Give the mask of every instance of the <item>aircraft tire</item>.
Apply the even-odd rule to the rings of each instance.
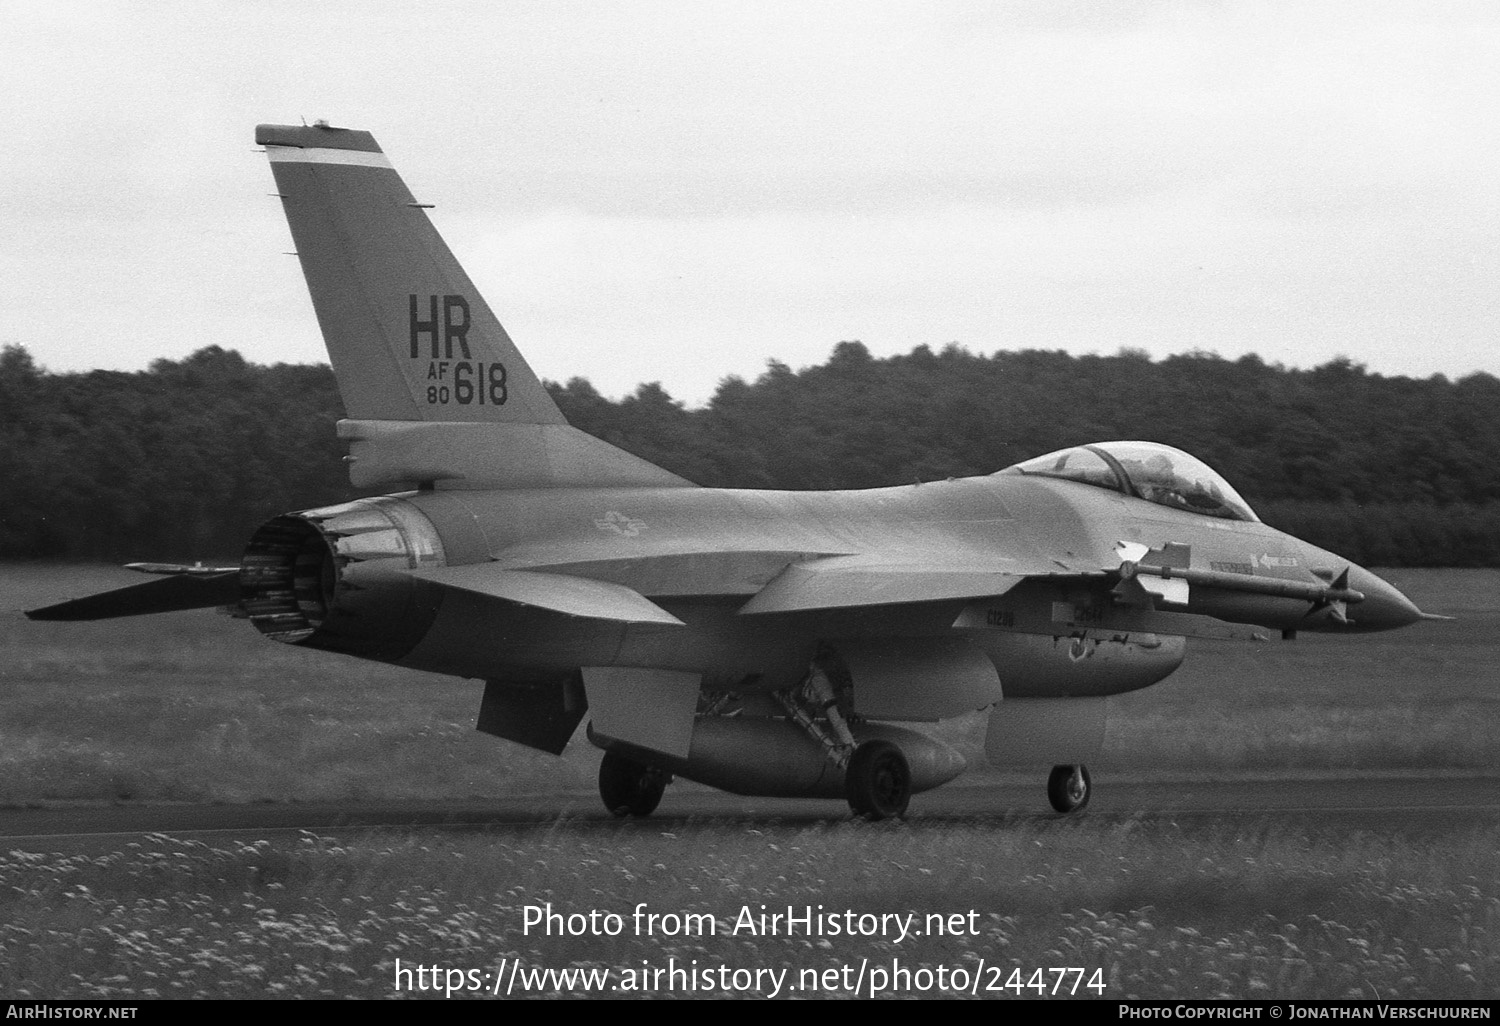
[[[1047,791],[1050,803],[1057,812],[1065,814],[1077,812],[1086,806],[1091,795],[1091,778],[1086,765],[1055,765],[1048,777]]]
[[[617,817],[647,817],[657,808],[663,796],[669,777],[661,771],[612,752],[606,752],[600,764],[599,785],[601,798],[607,810]]]
[[[848,803],[854,815],[873,820],[904,817],[911,795],[911,777],[909,765],[900,748],[890,741],[873,740],[860,744],[855,750],[846,770],[845,786]]]

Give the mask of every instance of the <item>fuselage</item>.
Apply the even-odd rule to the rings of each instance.
[[[1216,519],[1079,483],[1005,472],[994,475],[858,491],[799,492],[696,488],[426,490],[305,514],[353,553],[325,583],[328,612],[302,643],[448,674],[480,678],[591,666],[640,666],[702,673],[705,690],[776,690],[798,680],[821,643],[861,639],[963,637],[994,661],[1008,697],[1102,695],[1142,688],[1173,672],[1184,656],[1184,639],[1160,632],[1139,632],[1083,642],[1061,629],[1052,635],[955,625],[975,597],[748,616],[740,608],[788,566],[823,557],[877,553],[888,563],[941,568],[986,567],[1027,577],[1007,593],[1006,601],[1050,608],[1057,603],[1107,602],[1125,547],[1189,546],[1194,566],[1232,569],[1248,576],[1325,583],[1349,563],[1259,522]],[[678,617],[683,625],[578,618],[440,587],[404,572],[414,567],[479,565],[574,576],[626,586]],[[1183,610],[1276,629],[1377,629],[1409,622],[1410,603],[1372,574],[1352,566],[1351,585],[1368,594],[1352,624],[1333,625],[1310,615],[1307,601],[1197,587]],[[367,630],[371,622],[389,621],[372,647],[335,609],[347,599]],[[381,531],[339,526],[350,518],[382,524],[408,541],[376,542]]]

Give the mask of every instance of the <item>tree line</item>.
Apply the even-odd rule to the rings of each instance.
[[[877,359],[860,342],[843,342],[824,364],[796,370],[773,360],[755,381],[726,377],[706,406],[690,409],[654,383],[611,401],[582,378],[547,386],[572,424],[703,485],[787,489],[859,488],[982,474],[1067,445],[1118,438],[1156,440],[1191,451],[1225,475],[1267,522],[1366,565],[1500,566],[1500,379],[1479,372],[1459,379],[1384,377],[1344,358],[1308,370],[1196,352],[1155,361],[1137,350],[1102,356],[1031,350],[976,354],[956,345]],[[333,426],[343,411],[327,365],[257,365],[215,346],[178,361],[159,360],[144,372],[49,373],[22,348],[8,345],[0,356],[0,557],[233,560],[256,525],[279,513],[353,499]]]

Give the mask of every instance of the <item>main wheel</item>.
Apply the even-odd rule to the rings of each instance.
[[[905,816],[911,793],[911,776],[907,761],[899,746],[887,741],[875,740],[859,744],[846,769],[846,798],[855,815],[874,820]]]
[[[600,764],[599,777],[600,794],[606,808],[617,817],[647,817],[658,807],[670,778],[665,772],[611,752],[606,752]]]
[[[1055,765],[1049,775],[1047,789],[1050,803],[1057,812],[1066,814],[1080,810],[1088,803],[1091,792],[1091,779],[1086,765]]]

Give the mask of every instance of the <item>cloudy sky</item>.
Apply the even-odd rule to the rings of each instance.
[[[788,2],[88,2],[0,0],[0,342],[23,344],[48,369],[137,368],[217,343],[259,362],[319,362],[325,356],[254,125],[321,120],[374,133],[541,376],[584,376],[612,396],[654,379],[691,404],[705,401],[724,375],[756,376],[772,358],[797,366],[821,362],[838,340],[860,339],[879,356],[956,342],[976,351],[1058,347],[1078,353],[1217,351],[1307,367],[1343,354],[1385,374],[1500,372],[1500,6],[1487,2]]]

